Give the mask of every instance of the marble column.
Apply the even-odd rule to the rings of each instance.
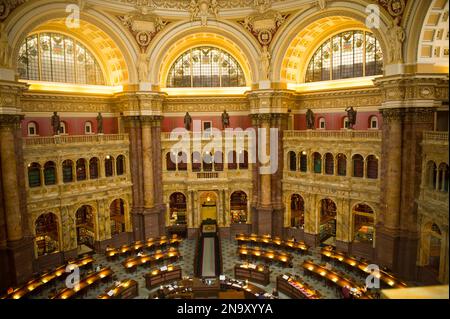
[[[19,205],[20,200],[17,175],[17,166],[14,141],[14,134],[15,126],[18,125],[20,119],[15,116],[4,116],[1,122],[0,131],[0,152],[1,156],[2,178],[3,189],[5,190],[3,197],[6,214],[7,236],[8,241],[15,241],[23,239],[22,228],[22,218]]]
[[[141,117],[142,129],[142,159],[143,163],[144,189],[144,208],[152,208],[154,205],[154,194],[153,173],[152,160],[153,154],[152,141],[151,126],[151,122],[149,118]]]

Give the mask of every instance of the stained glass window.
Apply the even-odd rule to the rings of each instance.
[[[317,50],[311,59],[307,68],[305,82],[311,82],[324,81],[367,76],[380,75],[383,73],[383,56],[380,45],[372,33],[361,31],[346,31],[327,39]]]
[[[21,79],[53,82],[74,83],[80,84],[105,85],[105,82],[102,70],[92,54],[80,43],[73,39],[64,35],[56,33],[39,33],[27,37],[19,50],[18,67],[19,74]]]
[[[241,67],[236,60],[228,53],[215,47],[198,47],[189,50],[183,54],[175,61],[170,70],[167,82],[167,87],[241,87],[246,86],[244,74]]]

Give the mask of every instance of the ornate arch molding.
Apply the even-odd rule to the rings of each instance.
[[[298,34],[316,21],[324,18],[337,17],[343,17],[365,26],[365,22],[367,15],[365,11],[368,4],[373,4],[373,2],[365,1],[331,1],[327,3],[327,8],[321,11],[316,7],[311,8],[300,13],[290,19],[280,28],[273,41],[272,48],[273,56],[272,61],[274,62],[271,75],[274,82],[286,82],[285,71],[292,53],[296,49],[294,43]],[[388,42],[386,34],[392,19],[385,9],[380,10],[381,15],[380,20],[381,25],[379,29],[370,29],[379,41],[384,55],[387,56],[388,46]],[[341,28],[338,25],[336,32]],[[313,49],[309,47],[309,52]],[[342,28],[346,28],[344,24]],[[308,63],[308,60],[303,63]]]
[[[218,21],[214,23],[209,23],[207,27],[201,27],[201,22],[183,22],[169,25],[164,31],[157,35],[148,49],[147,54],[152,66],[158,66],[160,67],[150,68],[149,75],[150,81],[153,85],[165,87],[168,73],[171,66],[178,56],[187,50],[195,46],[202,45],[209,45],[216,46],[230,53],[240,64],[243,69],[248,86],[256,83],[259,76],[258,60],[254,57],[259,57],[260,53],[259,45],[255,39],[250,37],[243,33],[240,27],[233,23]]]
[[[67,16],[66,9],[67,3],[57,3],[46,1],[40,2],[29,2],[15,10],[8,18],[6,22],[6,27],[12,50],[12,56],[17,57],[21,45],[28,34],[47,22],[60,19],[65,19]],[[98,29],[99,33],[106,35],[106,41],[113,45],[113,49],[117,49],[119,53],[116,57],[121,68],[119,69],[121,82],[116,84],[132,83],[137,82],[137,73],[133,63],[137,57],[137,53],[136,45],[130,41],[125,30],[120,26],[112,18],[90,8],[87,8],[80,12],[80,17],[81,23],[86,23]],[[98,57],[105,70],[109,70],[106,75],[110,83],[113,71],[108,66],[108,60],[112,58],[100,53]],[[67,28],[65,33],[79,39],[83,33],[83,29],[76,32],[72,32]],[[17,61],[13,58],[13,68],[17,68]],[[94,52],[101,52],[101,50],[94,50]]]
[[[435,0],[422,0],[420,1],[409,1],[405,11],[404,18],[404,28],[408,31],[407,36],[405,47],[405,64],[412,65],[416,66],[419,62],[420,59],[419,52],[421,45],[424,27],[429,13],[432,6],[435,2]],[[418,71],[417,69],[412,71]]]

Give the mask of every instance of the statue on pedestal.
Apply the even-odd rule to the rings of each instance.
[[[315,118],[314,114],[311,109],[308,109],[306,113],[306,116],[307,128],[312,130],[313,129],[315,128]]]
[[[261,69],[262,79],[265,80],[269,80],[271,54],[269,53],[267,45],[264,45],[262,51],[260,61],[261,65]]]
[[[230,124],[229,114],[228,114],[225,109],[222,115],[222,121],[223,129],[227,128]]]
[[[57,112],[54,112],[52,117],[51,120],[51,124],[53,128],[53,135],[58,135],[61,130],[61,123],[59,115],[58,116]]]
[[[103,118],[100,112],[99,111],[97,118],[97,130],[98,134],[103,134]]]
[[[184,118],[184,125],[186,130],[190,131],[191,129],[191,128],[192,119],[189,113],[187,112]]]
[[[400,21],[400,17],[396,17],[393,21],[388,31],[388,37],[390,41],[389,59],[389,63],[396,64],[403,63],[403,43],[406,39],[406,35],[404,29],[399,25]]]
[[[0,67],[9,67],[10,65],[10,47],[7,34],[5,30],[5,27],[3,23],[0,23]]]
[[[353,127],[356,123],[357,111],[354,110],[353,107],[351,107],[344,110],[348,113],[347,114],[349,121],[349,128],[352,129],[353,129]]]

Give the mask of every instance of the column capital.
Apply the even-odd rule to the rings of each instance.
[[[0,114],[0,129],[18,129],[20,125],[20,124],[24,117],[23,115],[15,114]]]
[[[289,110],[293,109],[295,102],[295,92],[288,90],[276,90],[270,89],[268,90],[256,90],[247,92],[246,95],[249,101],[250,107],[250,111],[252,114],[271,113],[278,113],[287,114]]]
[[[415,107],[437,107],[441,105],[443,100],[448,100],[448,90],[449,76],[442,74],[401,74],[382,77],[374,80],[374,85],[381,90],[382,102],[382,108]]]
[[[116,95],[116,97],[118,100],[118,108],[123,114],[127,116],[148,115],[158,115],[162,114],[163,108],[163,104],[167,96],[167,94],[163,92],[133,92],[123,92]]]
[[[9,81],[4,81],[0,80],[0,114],[16,114],[20,112],[21,108],[21,98],[24,92],[28,89],[28,85],[24,83]]]

